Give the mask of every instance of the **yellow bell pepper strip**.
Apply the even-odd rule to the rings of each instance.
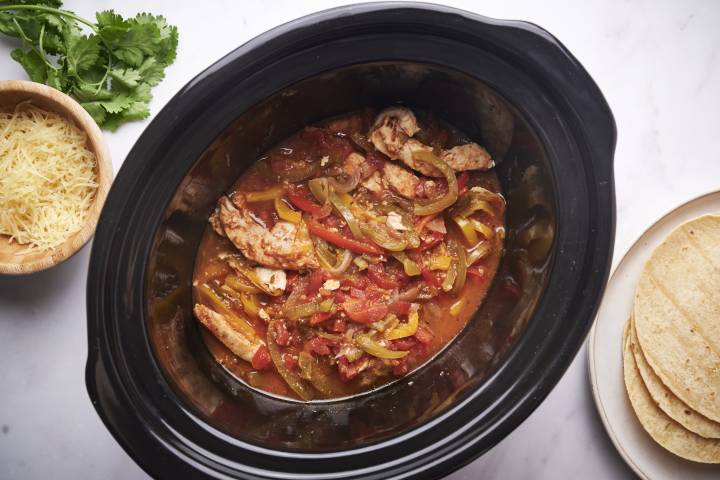
[[[405,273],[409,276],[415,276],[420,275],[421,271],[416,262],[411,259],[403,252],[393,253],[393,257],[397,259],[403,266]]]
[[[406,351],[395,351],[388,349],[373,339],[366,335],[356,335],[354,338],[357,345],[367,353],[376,357],[384,359],[399,359],[404,357],[410,352]]]
[[[294,321],[314,315],[312,314],[329,312],[333,309],[334,304],[332,299],[326,299],[322,301],[314,300],[304,304],[287,306],[283,309],[283,313],[289,320]]]
[[[247,279],[243,277],[232,275],[228,275],[225,279],[224,285],[238,292],[243,292],[252,294],[261,292],[261,290],[255,286]]]
[[[452,216],[467,217],[478,211],[482,211],[493,217],[497,216],[500,212],[490,202],[497,202],[504,205],[504,199],[499,195],[481,187],[473,187],[459,198],[453,207],[450,212]]]
[[[437,157],[433,152],[421,151],[414,153],[414,158],[431,165],[438,169],[444,175],[447,180],[448,186],[448,191],[445,196],[435,200],[425,201],[419,201],[414,204],[414,213],[419,216],[428,215],[442,211],[454,204],[458,198],[458,183],[454,171],[448,164]]]
[[[394,340],[413,336],[417,331],[419,324],[419,316],[417,310],[412,310],[409,315],[407,323],[402,323],[390,330],[385,331],[384,338],[388,340]]]
[[[450,267],[452,259],[449,255],[437,255],[427,259],[427,265],[428,269],[433,270],[448,270]]]
[[[479,240],[476,229],[471,221],[464,217],[459,216],[455,216],[451,218],[456,224],[459,228],[466,242],[469,246],[473,246],[477,244]]]
[[[296,224],[300,223],[302,218],[302,214],[298,211],[294,210],[283,200],[281,196],[274,197],[274,206],[277,213],[280,219]]]
[[[487,242],[481,242],[474,248],[470,252],[466,257],[466,265],[470,266],[479,260],[485,257],[490,251],[490,244]]]
[[[494,231],[491,227],[480,221],[472,218],[470,218],[469,221],[472,225],[475,230],[482,235],[487,239],[491,239],[494,235]]]
[[[214,310],[221,314],[243,334],[250,340],[257,339],[257,334],[251,324],[245,319],[233,312],[227,304],[223,301],[221,297],[217,294],[206,284],[202,284],[197,286],[200,297],[207,301]]]
[[[241,293],[240,298],[244,311],[249,314],[255,317],[259,317],[259,311],[260,307],[257,298],[257,296],[253,294]]]
[[[298,376],[286,367],[282,357],[282,353],[274,338],[274,330],[271,325],[267,330],[267,336],[266,340],[268,351],[277,371],[290,388],[303,400],[307,401],[315,398],[316,393],[312,387],[308,385]]]
[[[451,305],[449,311],[452,316],[458,316],[460,313],[464,304],[464,298],[460,297],[462,298],[459,299]]]
[[[466,283],[467,265],[466,252],[462,245],[451,239],[448,243],[448,248],[452,257],[456,259],[457,263],[455,280],[451,289],[450,293],[457,296],[461,291]]]
[[[284,189],[280,186],[277,186],[263,191],[249,192],[244,194],[246,201],[251,203],[256,202],[260,202],[273,200],[279,197],[283,194]]]

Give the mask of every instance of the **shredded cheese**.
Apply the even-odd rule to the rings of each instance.
[[[10,241],[29,246],[23,252],[38,250],[53,249],[63,243],[68,237],[81,229],[98,188],[95,156],[87,147],[87,136],[71,122],[57,114],[40,109],[27,102],[22,102],[11,112],[0,112],[0,235],[7,235]]]

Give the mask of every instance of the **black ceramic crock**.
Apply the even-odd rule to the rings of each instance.
[[[281,26],[245,44],[197,76],[166,105],[136,143],[115,179],[95,234],[88,281],[88,358],[85,381],[94,407],[119,443],[151,475],[168,478],[438,478],[465,464],[499,442],[540,404],[572,361],[591,324],[610,269],[615,220],[612,165],[615,142],[615,121],[600,91],[576,59],[551,34],[529,23],[499,21],[444,7],[423,4],[381,3],[344,7],[314,14]],[[236,380],[214,362],[199,338],[190,310],[191,277],[195,252],[212,204],[263,150],[311,122],[367,106],[380,107],[398,103],[435,113],[487,147],[498,161],[497,169],[508,203],[506,253],[488,298],[468,327],[434,360],[405,378],[356,398],[306,404],[270,397]]]

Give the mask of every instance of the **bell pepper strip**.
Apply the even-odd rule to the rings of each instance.
[[[320,324],[331,318],[334,314],[334,312],[330,311],[328,312],[322,312],[313,314],[310,318],[310,325],[313,326]]]
[[[317,313],[324,313],[332,311],[334,304],[332,299],[326,299],[322,301],[314,300],[304,304],[287,306],[282,310],[285,317],[292,321],[294,321],[311,316]]]
[[[201,297],[210,303],[210,306],[223,316],[244,335],[250,340],[257,339],[257,334],[252,325],[244,318],[232,311],[228,305],[224,302],[220,296],[216,293],[206,284],[201,284],[196,287]]]
[[[408,247],[407,239],[395,237],[389,234],[385,227],[379,225],[365,224],[361,224],[360,228],[365,237],[370,238],[375,243],[386,250],[393,252],[400,252],[404,250]]]
[[[457,216],[452,217],[453,222],[457,225],[460,231],[463,235],[464,239],[468,246],[472,246],[476,245],[479,241],[476,230],[472,222],[468,219],[464,217]]]
[[[287,203],[283,200],[281,196],[274,197],[274,206],[277,213],[280,219],[296,224],[300,223],[302,217],[301,213],[290,208]]]
[[[243,308],[246,313],[255,317],[259,317],[259,310],[260,308],[257,300],[257,296],[253,294],[241,293],[240,297]]]
[[[324,227],[313,220],[306,218],[305,222],[310,232],[328,242],[356,253],[374,255],[381,255],[385,252],[381,248],[375,245],[343,236]]]
[[[448,270],[451,264],[452,258],[447,255],[436,255],[427,259],[426,265],[429,270]]]
[[[319,219],[326,217],[331,213],[332,205],[327,203],[321,206],[293,191],[287,191],[287,197],[290,203],[297,208],[312,215],[314,218]]]
[[[442,290],[446,292],[450,292],[452,290],[456,280],[458,272],[458,258],[453,258],[451,262],[450,268],[446,272],[444,278],[441,285]]]
[[[356,335],[354,338],[357,345],[367,353],[376,357],[384,359],[399,359],[404,357],[410,352],[406,351],[398,351],[390,350],[368,336],[364,335]]]
[[[469,220],[475,230],[482,235],[487,239],[491,239],[495,233],[491,227],[484,223],[476,219],[470,218]]]
[[[256,351],[251,361],[252,367],[257,370],[262,370],[270,366],[272,363],[269,352],[266,346],[263,345]]]
[[[420,275],[421,271],[416,262],[411,259],[403,252],[393,253],[393,257],[400,262],[403,266],[405,274],[409,276],[415,276]]]
[[[464,304],[464,298],[460,298],[450,306],[449,311],[452,316],[458,316],[460,313]]]
[[[450,293],[454,295],[459,295],[463,288],[466,282],[467,270],[467,262],[465,249],[457,241],[452,240],[448,242],[448,249],[450,252],[451,256],[457,260],[456,267],[456,276],[452,287]]]
[[[341,194],[339,195],[330,189],[328,196],[329,201],[340,216],[344,219],[348,226],[354,237],[359,238],[363,238],[363,233],[360,228],[360,224],[351,210],[351,206],[353,201],[351,196],[347,194]]]
[[[457,199],[457,203],[453,207],[450,212],[452,216],[467,217],[478,211],[482,211],[489,215],[494,217],[498,215],[504,207],[505,202],[502,196],[482,187],[473,187]],[[494,207],[491,202],[498,203],[500,208]]]
[[[473,265],[474,263],[488,255],[490,252],[490,244],[487,242],[481,242],[467,254],[466,259],[466,265],[469,266]]]
[[[415,159],[426,163],[438,169],[446,178],[448,185],[448,191],[444,196],[438,199],[427,201],[417,201],[414,205],[414,211],[415,215],[428,215],[442,211],[454,204],[458,198],[458,183],[454,171],[448,164],[437,157],[434,153],[425,151],[420,151],[413,154]]]
[[[281,196],[284,190],[282,186],[277,186],[264,191],[258,191],[245,193],[244,196],[246,201],[251,203],[256,202],[260,202],[273,200]]]
[[[410,312],[407,323],[402,323],[390,330],[384,331],[384,338],[388,340],[395,340],[415,335],[417,331],[419,323],[419,316],[417,310]]]
[[[340,306],[349,318],[356,323],[366,324],[370,324],[385,318],[389,311],[388,306],[383,304],[368,305],[365,301],[359,301],[347,300],[340,305]]]
[[[225,279],[224,285],[238,292],[243,292],[252,294],[261,292],[261,290],[254,285],[248,280],[244,277],[237,276],[233,275],[228,275]]]
[[[297,375],[288,369],[283,359],[283,355],[274,338],[274,328],[267,328],[267,347],[271,358],[275,367],[280,375],[290,388],[303,400],[307,401],[315,398],[316,393],[312,387],[306,383]]]
[[[245,267],[239,267],[240,272],[255,286],[265,293],[269,295],[277,297],[283,294],[283,290],[279,289],[272,289],[268,287],[265,283],[261,281],[257,273],[253,268]]]

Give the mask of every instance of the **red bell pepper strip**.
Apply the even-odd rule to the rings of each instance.
[[[301,210],[309,213],[316,218],[323,218],[327,216],[331,213],[332,207],[328,202],[325,206],[321,206],[293,191],[289,190],[286,195],[292,205]]]
[[[467,171],[463,171],[457,178],[458,186],[458,195],[462,195],[467,189],[467,183],[469,179],[469,174]]]
[[[310,219],[305,219],[305,222],[310,232],[326,241],[338,246],[357,253],[375,255],[381,255],[385,252],[379,246],[357,240],[352,238],[348,238],[340,234],[327,229],[318,223]]]
[[[251,363],[254,369],[258,370],[262,370],[268,367],[272,362],[269,352],[266,346],[263,345],[257,350],[252,359]]]

